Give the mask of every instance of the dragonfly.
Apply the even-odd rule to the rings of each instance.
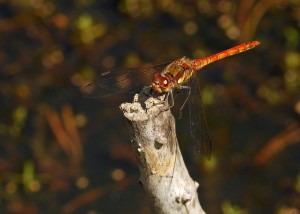
[[[192,59],[184,57],[172,62],[163,63],[156,65],[147,65],[132,69],[109,71],[100,74],[95,81],[87,85],[83,89],[84,95],[88,97],[104,97],[116,93],[135,92],[138,87],[142,85],[149,85],[155,92],[169,94],[175,89],[188,89],[188,96],[180,110],[180,113],[187,100],[189,104],[190,128],[191,136],[196,154],[203,153],[209,157],[212,151],[212,146],[208,130],[207,122],[201,98],[201,91],[196,73],[198,71],[209,64],[227,57],[247,51],[254,48],[261,43],[257,41],[250,41],[228,49],[204,58]]]

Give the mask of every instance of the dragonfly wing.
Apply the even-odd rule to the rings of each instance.
[[[108,96],[115,93],[132,93],[136,92],[143,86],[150,85],[153,77],[155,73],[160,72],[168,63],[158,65],[154,66],[147,65],[134,69],[120,70],[110,71],[102,73],[97,77],[95,81],[83,87],[82,92],[85,97],[103,97]]]
[[[113,91],[105,88],[100,87],[97,85],[97,81],[96,81],[88,84],[83,87],[82,87],[81,91],[84,97],[91,98],[95,98],[108,96],[114,93]]]
[[[202,102],[201,93],[201,91],[198,80],[197,75],[193,75],[190,80],[191,88],[191,95],[189,98],[189,102],[190,124],[190,128],[192,141],[194,146],[195,155],[204,154],[209,157],[210,157],[212,150],[212,146],[210,137],[208,131],[207,122]]]
[[[103,73],[102,73],[98,76],[97,76],[96,80],[83,87],[82,91],[84,96],[87,97],[103,97],[108,96],[114,93],[121,93],[128,92],[133,89],[139,85],[136,74],[139,71],[135,70],[121,70],[119,71],[110,71]]]

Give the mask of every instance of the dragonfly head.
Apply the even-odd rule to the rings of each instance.
[[[156,73],[153,78],[152,82],[152,86],[153,90],[154,90],[159,93],[170,92],[168,91],[172,90],[172,85],[169,79],[170,78],[168,78],[164,76],[160,73]]]

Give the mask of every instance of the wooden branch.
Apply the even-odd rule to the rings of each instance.
[[[131,134],[133,147],[135,151],[140,171],[140,181],[146,192],[149,196],[157,213],[175,214],[178,213],[186,213],[190,214],[195,213],[200,214],[205,213],[202,208],[199,202],[197,193],[198,183],[192,180],[186,168],[179,148],[176,136],[175,121],[166,98],[167,95],[159,95],[154,93],[149,87],[145,87],[140,94],[135,94],[133,103],[123,103],[120,107],[128,121],[129,125],[129,129]]]

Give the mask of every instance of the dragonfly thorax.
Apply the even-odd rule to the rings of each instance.
[[[193,67],[193,61],[185,57],[175,61],[167,66],[161,73],[156,73],[153,78],[152,81],[152,88],[156,91],[160,93],[165,93],[171,91],[172,89],[181,85],[189,79],[194,72]]]

